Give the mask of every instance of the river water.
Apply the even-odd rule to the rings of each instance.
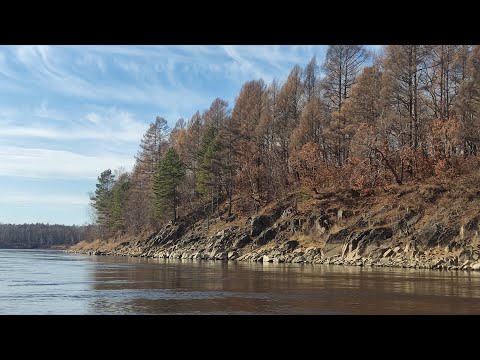
[[[197,261],[90,256],[46,250],[0,250],[0,314],[480,314],[480,272],[444,272],[428,270],[347,267],[331,265],[269,264],[243,262]]]

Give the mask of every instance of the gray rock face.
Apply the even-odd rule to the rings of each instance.
[[[266,245],[269,242],[274,239],[277,232],[276,229],[272,228],[268,228],[260,234],[255,242],[255,245],[260,246]]]
[[[290,240],[284,243],[284,244],[280,246],[280,249],[284,251],[285,252],[290,252],[296,249],[299,244],[299,242],[295,240]]]
[[[345,207],[341,221],[336,218],[338,207],[322,209],[317,213],[288,210],[281,216],[283,209],[274,211],[271,216],[255,216],[250,218],[241,226],[225,227],[211,236],[207,235],[201,223],[188,227],[178,224],[167,224],[156,233],[143,241],[121,242],[112,250],[105,251],[100,248],[90,247],[83,251],[93,255],[110,255],[163,258],[188,260],[255,261],[266,263],[273,262],[327,264],[339,264],[359,266],[388,266],[448,270],[480,270],[480,246],[477,242],[480,216],[461,224],[442,223],[439,219],[431,220],[428,226],[418,220],[424,215],[420,212],[406,209],[390,222],[380,216],[394,207],[387,205],[381,208],[354,214]],[[304,245],[304,236],[312,246]],[[341,230],[332,233],[333,225]],[[218,224],[219,219],[213,219],[212,224]],[[293,240],[293,236],[300,241]],[[352,216],[357,216],[349,221]]]
[[[238,248],[242,248],[248,244],[252,242],[252,240],[250,236],[245,234],[236,240],[235,240],[233,244],[233,247]]]
[[[271,217],[263,215],[259,216],[255,216],[251,219],[250,224],[251,227],[250,236],[255,237],[256,237],[267,227],[271,225],[272,221]]]

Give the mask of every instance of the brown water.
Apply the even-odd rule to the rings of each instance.
[[[347,267],[342,266],[205,261],[170,261],[166,260],[118,257],[96,257],[41,250],[0,250],[0,313],[5,314],[480,314],[480,273],[454,272],[444,272],[425,270]]]

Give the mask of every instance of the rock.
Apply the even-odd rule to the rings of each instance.
[[[299,255],[301,256],[298,256],[292,259],[292,263],[301,263],[305,261],[305,257],[303,255]]]
[[[260,216],[255,216],[251,219],[250,226],[251,224],[251,229],[250,236],[255,237],[259,235],[265,228],[271,224],[271,218],[268,216],[262,215]]]
[[[234,241],[233,246],[233,247],[238,248],[242,248],[248,244],[252,241],[251,237],[245,234],[243,236]]]
[[[235,251],[232,251],[228,252],[227,256],[228,260],[233,260],[238,257],[238,253]]]
[[[273,262],[274,259],[269,257],[268,255],[264,255],[262,261],[264,263]]]
[[[290,217],[290,216],[295,214],[296,213],[292,208],[288,208],[284,210],[281,216],[281,218],[285,218]]]
[[[461,261],[465,261],[470,260],[472,256],[472,252],[466,249],[462,251],[458,257],[459,260]]]
[[[383,257],[386,258],[392,255],[393,255],[393,251],[392,249],[388,249],[383,253]]]
[[[471,269],[477,271],[479,271],[480,269],[480,262],[479,262],[477,263],[476,263],[472,265],[471,264]]]
[[[220,252],[215,255],[215,260],[227,260],[228,257],[226,252]]]
[[[225,229],[221,230],[214,235],[216,237],[220,237],[218,238],[225,237],[227,230],[228,229]]]
[[[285,251],[291,252],[292,251],[299,245],[299,242],[295,240],[290,240],[288,241],[282,245],[282,249]]]
[[[257,262],[263,262],[263,255],[261,255],[257,253],[258,254],[254,254],[251,258],[252,261]]]
[[[303,255],[304,253],[303,249],[302,248],[298,248],[294,250],[293,253],[294,254],[298,256],[299,255]]]
[[[299,218],[295,219],[292,219],[290,222],[290,232],[293,233],[294,233],[301,228],[301,219],[297,219]]]
[[[274,239],[277,232],[276,230],[272,228],[268,228],[260,234],[255,242],[256,245],[261,246],[265,245],[273,239]]]

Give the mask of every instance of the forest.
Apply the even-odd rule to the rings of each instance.
[[[47,224],[37,223],[35,224],[0,224],[0,248],[30,248],[48,248],[61,245],[72,245],[77,243],[82,240],[92,240],[96,234],[96,225],[72,226],[53,224]]]
[[[171,130],[160,115],[150,125],[140,142],[135,164],[131,172],[105,170],[99,175],[95,190],[90,194],[91,206],[95,209],[98,236],[104,238],[125,234],[134,234],[147,229],[155,230],[167,222],[174,222],[183,216],[222,217],[227,220],[242,215],[255,213],[270,203],[281,200],[293,193],[298,195],[349,189],[360,196],[372,196],[393,186],[421,183],[432,177],[451,178],[465,176],[479,165],[477,154],[480,141],[480,45],[387,45],[378,53],[371,53],[362,45],[330,45],[321,64],[314,56],[305,67],[294,65],[285,81],[274,80],[268,84],[261,79],[252,80],[243,84],[232,106],[220,98],[214,100],[208,110],[198,111],[188,120],[179,119]]]

